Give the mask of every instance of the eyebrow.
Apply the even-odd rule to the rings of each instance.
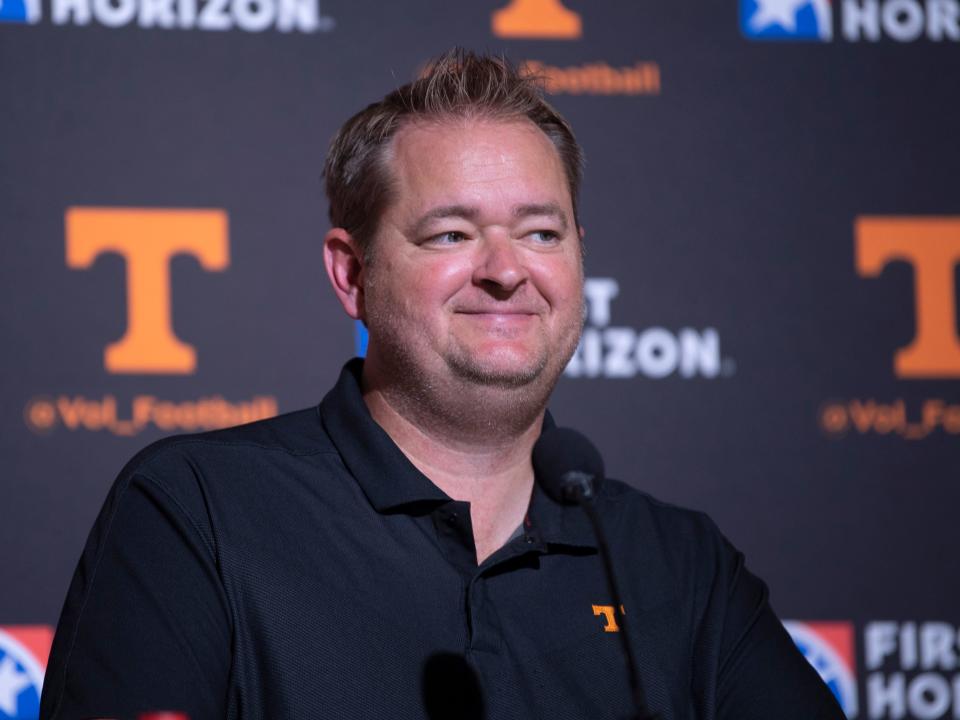
[[[410,233],[415,236],[423,234],[430,223],[436,220],[448,218],[460,218],[473,221],[481,214],[478,208],[471,206],[455,204],[435,207],[428,211],[416,220],[411,227]],[[561,225],[562,233],[566,233],[568,229],[568,221],[567,216],[562,207],[554,203],[544,203],[542,204],[525,204],[515,206],[512,211],[513,216],[518,219],[535,216],[545,216],[555,218]]]
[[[554,203],[546,203],[544,204],[528,204],[516,206],[513,211],[513,215],[519,219],[532,216],[545,216],[555,218],[561,225],[562,234],[566,234],[568,227],[568,223],[567,216],[563,208]]]
[[[464,205],[447,205],[433,208],[417,219],[411,227],[410,234],[414,236],[419,236],[423,234],[430,223],[436,220],[454,217],[469,220],[473,220],[478,216],[479,212],[477,208]]]

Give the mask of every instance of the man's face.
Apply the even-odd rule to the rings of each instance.
[[[364,314],[370,333],[369,359],[395,373],[414,373],[418,382],[441,383],[447,378],[500,387],[520,387],[539,380],[552,386],[576,346],[582,324],[582,268],[579,230],[575,225],[571,198],[560,158],[547,137],[529,121],[463,120],[409,125],[394,137],[390,165],[394,182],[394,200],[383,215],[370,252],[371,261],[364,271]]]

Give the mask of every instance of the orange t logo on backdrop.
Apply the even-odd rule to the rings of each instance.
[[[912,265],[914,272],[914,293],[916,334],[911,343],[897,351],[894,358],[894,372],[900,378],[960,378],[960,342],[957,335],[957,301],[955,270],[960,263],[960,217],[867,217],[857,218],[855,226],[856,268],[861,276],[876,277],[889,262],[900,260]]]
[[[508,6],[493,13],[491,23],[494,35],[505,38],[577,39],[582,36],[582,23],[579,15],[563,6],[561,0],[512,0]]]
[[[229,263],[227,214],[221,210],[74,207],[66,211],[66,262],[69,268],[88,269],[100,254],[111,252],[123,256],[126,267],[127,328],[122,338],[104,348],[104,363],[107,371],[113,373],[189,374],[195,372],[197,363],[195,348],[176,337],[171,320],[170,260],[177,254],[192,254],[207,271],[223,271]]]

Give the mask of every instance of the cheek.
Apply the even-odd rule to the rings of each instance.
[[[581,266],[578,258],[572,261],[565,258],[550,258],[546,261],[539,263],[535,268],[531,268],[531,274],[534,278],[541,293],[554,309],[561,312],[568,311],[574,313],[578,313],[583,301],[583,279]]]
[[[460,289],[469,284],[472,276],[472,266],[465,254],[451,255],[439,255],[432,257],[421,258],[414,268],[407,275],[418,297],[428,298],[433,305],[441,304],[457,293]]]
[[[432,319],[448,300],[470,281],[471,274],[469,262],[464,259],[441,255],[431,256],[421,255],[415,258],[407,258],[382,268],[377,279],[379,283],[379,297],[408,317],[421,318],[425,321]]]

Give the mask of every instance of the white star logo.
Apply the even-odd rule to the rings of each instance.
[[[788,32],[796,32],[796,16],[799,9],[809,4],[810,0],[757,0],[757,8],[749,22],[751,29],[756,32],[763,30],[773,25],[778,25]]]
[[[21,692],[32,683],[26,673],[18,671],[12,658],[7,654],[0,662],[0,711],[10,717],[16,717],[18,708],[17,698]]]

